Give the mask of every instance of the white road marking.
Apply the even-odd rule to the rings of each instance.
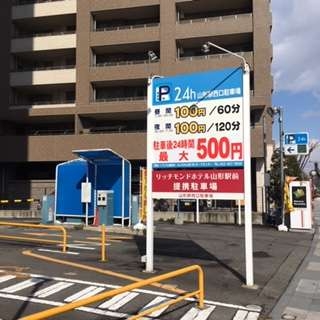
[[[74,279],[69,279],[58,277],[52,277],[35,274],[28,274],[32,279],[27,280],[13,286],[8,287],[0,291],[0,298],[25,301],[53,306],[63,305],[66,303],[34,298],[35,294],[38,298],[46,297],[54,293],[62,290],[74,284],[84,285],[88,287],[69,297],[65,301],[73,296],[72,300],[77,299],[77,300],[94,295],[104,290],[118,288],[121,286],[98,283]],[[104,302],[98,307],[83,307],[76,309],[86,312],[116,318],[126,318],[130,316],[126,314],[117,312],[116,311],[142,293],[157,296],[153,301],[149,303],[148,308],[150,307],[150,304],[157,304],[171,298],[175,298],[178,296],[173,294],[141,289],[137,289],[116,296]],[[206,320],[214,310],[218,306],[229,308],[236,309],[236,313],[233,320],[257,320],[259,316],[259,312],[249,306],[246,307],[237,305],[205,300],[205,304],[209,307],[201,311],[196,308],[192,308],[179,320]],[[52,280],[65,283],[66,284],[56,284],[37,291],[33,296],[28,297],[11,294],[11,290],[18,291],[46,280]],[[196,298],[189,298],[185,301],[198,302]],[[165,310],[160,310],[153,313],[161,313]],[[7,275],[3,275],[0,279],[4,279]],[[0,274],[5,271],[0,270]],[[146,306],[140,310],[146,309]],[[10,290],[10,292],[4,291],[5,290]],[[13,279],[13,275],[9,275]]]
[[[117,310],[132,300],[139,295],[139,293],[133,292],[126,292],[119,294],[110,299],[98,306],[98,308],[104,309],[108,309],[112,311],[116,311]]]
[[[151,308],[165,302],[166,301],[170,300],[164,297],[157,297],[154,299],[140,310],[141,311]],[[155,318],[161,315],[169,306],[166,306],[149,314],[148,317],[153,317]],[[150,318],[147,318],[143,317],[142,320],[148,319]]]
[[[38,303],[43,305],[56,306],[60,306],[65,305],[64,303],[47,300],[35,298],[25,297],[17,295],[10,294],[0,293],[0,297],[2,298],[11,299],[17,301],[25,301],[33,303]],[[82,307],[75,309],[82,311],[90,313],[118,318],[123,319],[128,317],[129,315],[124,313],[120,313],[108,311],[101,310],[89,307]]]
[[[34,297],[45,298],[58,292],[75,284],[71,283],[65,282],[58,282],[46,288],[36,291],[33,295]]]
[[[96,250],[96,248],[92,247],[84,246],[77,244],[79,245],[71,244],[67,244],[67,247],[70,248],[78,249],[87,250]],[[61,245],[60,245],[58,246],[63,246]]]
[[[32,278],[31,279],[24,281],[14,285],[8,287],[0,290],[1,292],[10,293],[14,293],[16,292],[24,289],[35,285],[36,284],[40,283],[44,281],[44,279],[40,279]]]
[[[3,275],[5,276],[0,276],[0,283],[2,283],[10,280],[16,278],[16,276],[12,275]]]
[[[90,286],[64,299],[65,302],[71,302],[76,301],[90,297],[95,295],[105,290],[105,288],[93,286]]]
[[[63,254],[76,255],[80,255],[79,254],[78,252],[70,252],[72,251],[63,252],[58,250],[44,249],[40,248],[36,250],[39,250],[37,251],[46,252],[58,253]]]
[[[82,280],[75,279],[71,279],[59,277],[55,277],[47,276],[36,274],[29,274],[30,277],[43,279],[48,280],[63,281],[75,283],[79,284],[88,285],[100,286],[105,288],[116,289],[114,288],[119,288],[122,286],[101,283],[95,282],[90,282]],[[218,306],[235,309],[250,311],[256,311],[246,307],[239,305],[219,302],[218,301],[204,300],[205,304]],[[176,298],[176,295],[174,294],[159,292],[150,290],[140,289],[135,289],[134,292],[149,294],[153,295],[166,297],[171,298]],[[188,301],[193,302],[197,300],[193,298],[189,298],[185,300]]]
[[[257,312],[249,312],[248,316],[247,316],[246,320],[257,320],[259,319],[259,315],[261,315]]]
[[[208,319],[208,318],[214,310],[215,308],[215,306],[211,306],[204,309],[192,308],[179,320],[204,320]]]
[[[233,319],[234,320],[245,320],[247,318],[248,312],[249,311],[239,310],[238,310]]]

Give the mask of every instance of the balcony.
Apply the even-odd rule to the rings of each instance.
[[[10,75],[10,85],[13,87],[25,86],[40,85],[65,84],[70,84],[76,82],[76,69],[73,67],[68,68],[66,67],[61,67],[61,69],[50,69],[30,71],[16,72],[12,72]]]
[[[68,49],[72,49],[76,48],[76,35],[73,31],[71,34],[68,32],[62,32],[64,33],[55,34],[55,33],[39,35],[28,38],[19,38],[11,40],[11,53],[29,52],[44,51],[55,50]]]
[[[52,135],[48,133],[47,135],[5,136],[0,136],[0,144],[14,146],[0,154],[0,161],[5,161],[10,162],[13,158],[17,161],[63,161],[70,160],[72,156],[71,150],[88,149],[96,149],[108,147],[122,155],[128,159],[146,159],[146,133],[121,133],[99,134],[83,134],[79,135],[67,134]],[[26,154],[26,145],[28,149]]]
[[[223,16],[215,17],[210,17],[195,19],[190,19],[179,21],[177,23],[177,38],[190,38],[202,36],[212,36],[214,31],[214,36],[225,35],[229,35],[243,33],[253,33],[253,27],[252,20],[253,18],[251,13],[243,13],[245,14]]]
[[[31,18],[35,18],[52,16],[72,14],[76,14],[77,10],[77,0],[51,0],[45,1],[41,0],[16,0],[12,9],[12,20]]]
[[[31,102],[19,103],[15,105],[11,105],[8,109],[12,111],[17,110],[41,110],[57,109],[70,108],[74,108],[76,105],[74,100],[58,100],[56,101],[53,100],[49,101],[45,101]]]

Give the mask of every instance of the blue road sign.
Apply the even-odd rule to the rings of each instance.
[[[285,134],[284,138],[285,142],[285,145],[293,145],[308,144],[309,142],[309,133],[305,132],[300,132],[298,133],[289,133]]]

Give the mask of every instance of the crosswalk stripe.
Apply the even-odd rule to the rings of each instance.
[[[0,283],[2,283],[10,280],[16,278],[16,276],[12,275],[3,275],[5,276],[0,276]]]
[[[249,311],[242,310],[238,310],[235,315],[233,319],[234,320],[245,320],[247,318],[248,312]]]
[[[90,286],[64,299],[65,302],[71,302],[76,301],[90,297],[95,295],[105,290],[105,288],[93,286]]]
[[[258,320],[260,314],[257,312],[249,312],[249,314],[247,316],[246,320]]]
[[[139,293],[133,292],[126,292],[119,294],[110,299],[98,306],[98,308],[104,309],[108,309],[114,311],[116,311],[139,295]]]
[[[42,279],[31,278],[31,279],[24,281],[14,285],[8,287],[0,290],[2,292],[9,293],[13,293],[24,289],[35,285],[44,281],[46,280]]]
[[[58,282],[46,288],[36,291],[33,295],[33,296],[41,298],[44,298],[49,296],[73,285],[73,283],[63,282]]]
[[[162,297],[157,297],[154,299],[140,310],[140,312],[145,310],[156,306],[164,302],[169,300],[169,299]],[[161,315],[169,306],[166,306],[149,314],[147,318],[145,317],[141,318],[142,320],[149,319],[148,317],[157,317]]]
[[[215,306],[211,306],[204,309],[192,308],[179,320],[206,320],[214,310],[215,308]]]

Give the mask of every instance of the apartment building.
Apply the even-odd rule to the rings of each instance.
[[[131,161],[133,166],[134,182],[139,178],[139,167],[146,164],[146,96],[148,75],[155,74],[164,76],[237,66],[241,63],[236,57],[214,50],[209,53],[203,53],[200,47],[208,40],[243,56],[251,66],[251,106],[253,209],[262,212],[264,204],[264,178],[267,150],[267,145],[271,144],[271,120],[266,111],[271,104],[272,80],[270,68],[272,57],[270,34],[272,23],[269,0],[62,0],[1,0],[0,97],[0,198],[38,197],[53,190],[56,164],[75,158],[72,149],[111,148]]]

